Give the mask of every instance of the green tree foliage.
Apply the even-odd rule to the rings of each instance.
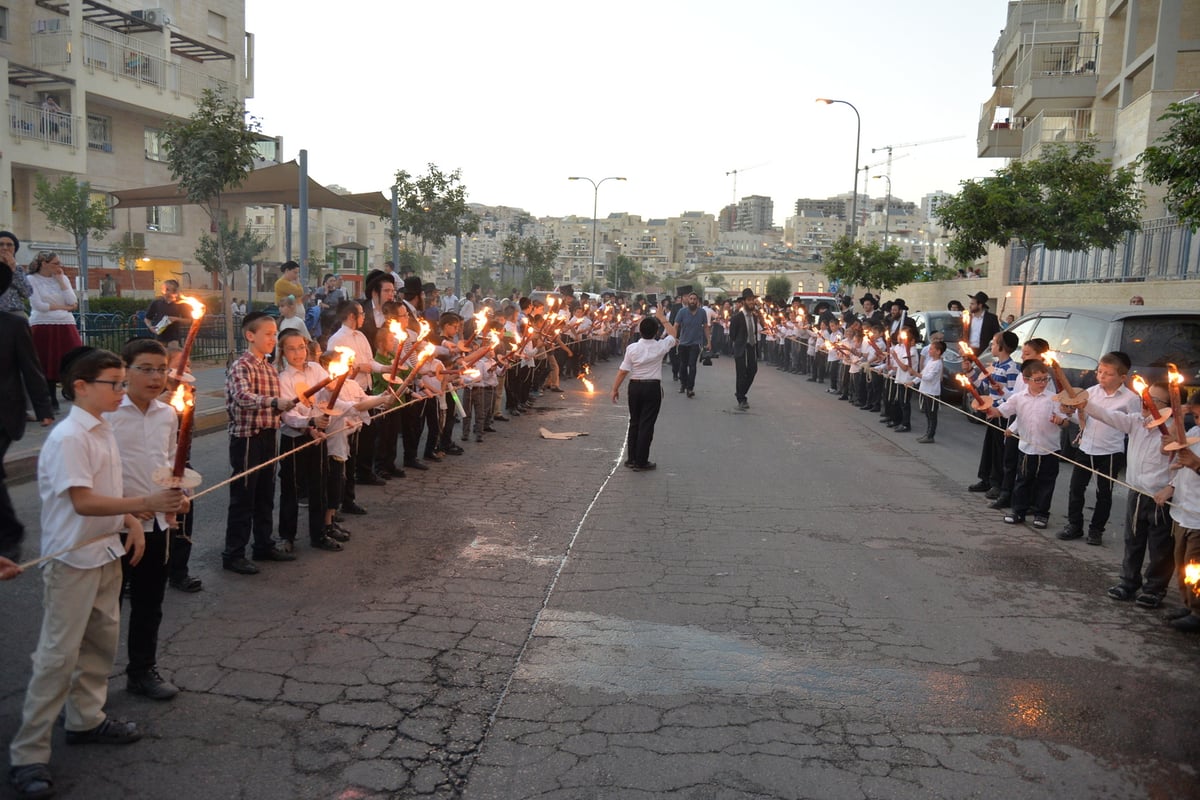
[[[222,221],[220,228],[221,241],[206,233],[201,235],[195,254],[197,261],[203,265],[207,272],[228,275],[250,265],[258,255],[268,248],[269,243],[267,239],[256,235],[248,228],[239,231],[237,224],[228,225]]]
[[[415,176],[402,169],[395,173],[394,185],[397,192],[398,228],[421,241],[420,255],[424,255],[428,243],[440,245],[447,239],[458,234],[471,234],[479,229],[479,218],[469,210],[466,200],[466,188],[461,182],[461,170],[457,169],[444,174],[436,164],[429,162],[427,175]],[[391,235],[389,215],[386,219]]]
[[[792,283],[785,275],[774,275],[767,280],[765,291],[765,295],[779,302],[789,302],[793,292]]]
[[[727,279],[722,275],[718,273],[710,273],[705,279],[708,286],[714,288],[722,288],[727,286]]]
[[[626,255],[618,255],[613,268],[613,287],[618,290],[635,291],[645,287],[645,273],[641,263]]]
[[[1137,230],[1143,203],[1132,168],[1112,169],[1109,160],[1096,160],[1093,143],[1052,146],[1041,159],[1013,162],[990,177],[961,183],[961,192],[941,204],[936,213],[940,222],[953,236],[948,251],[961,264],[986,256],[988,244],[1007,246],[1015,240],[1027,254],[1021,272],[1021,285],[1026,286],[1033,247],[1039,244],[1050,250],[1079,251],[1094,247],[1113,248],[1127,233]],[[1022,292],[1022,313],[1027,292]]]
[[[847,291],[853,287],[889,291],[913,281],[923,271],[923,267],[908,259],[901,258],[901,249],[893,244],[883,248],[878,242],[860,243],[843,235],[830,248],[825,259],[825,272],[831,282],[835,280]]]
[[[247,115],[243,102],[207,88],[203,93],[195,111],[187,120],[171,120],[164,124],[163,141],[167,162],[172,176],[191,202],[202,207],[215,227],[224,224],[223,197],[227,190],[240,186],[252,170],[257,156],[258,121]],[[232,353],[235,349],[233,314],[229,313],[231,292],[228,282],[223,281],[222,306],[225,310],[227,347]],[[230,260],[224,250],[225,236],[217,236],[217,255],[221,274],[228,274],[241,263]]]
[[[522,279],[519,287],[527,291],[552,288],[553,280],[553,266],[559,254],[560,242],[556,239],[541,240],[534,237],[519,237],[513,234],[506,238],[502,244],[502,252],[504,263],[522,269]]]
[[[101,198],[93,199],[90,183],[78,181],[74,176],[65,175],[52,184],[39,174],[36,179],[34,194],[34,206],[45,215],[50,226],[64,231],[73,237],[81,268],[81,274],[86,275],[86,262],[84,248],[88,239],[98,237],[112,228],[109,208]],[[88,312],[88,299],[85,291],[81,296],[80,312]]]
[[[1170,129],[1142,153],[1145,180],[1167,186],[1166,204],[1168,209],[1179,217],[1180,221],[1194,230],[1200,226],[1200,103],[1171,103],[1159,121],[1173,120]]]

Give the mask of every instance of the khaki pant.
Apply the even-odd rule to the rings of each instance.
[[[10,745],[11,765],[16,766],[49,762],[52,727],[60,709],[66,704],[66,729],[70,731],[90,730],[103,722],[109,675],[113,667],[118,644],[120,617],[119,595],[122,577],[120,560],[114,560],[98,568],[78,569],[52,559],[43,569],[44,593],[44,616],[37,648],[32,658],[33,670],[23,709],[21,726]]]

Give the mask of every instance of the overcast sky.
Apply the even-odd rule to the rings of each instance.
[[[628,182],[609,181],[599,190],[599,215],[624,210],[650,219],[695,210],[716,213],[734,198],[732,170],[737,169],[737,197],[760,193],[774,199],[776,224],[782,224],[797,197],[826,197],[852,189],[856,117],[848,106],[815,104],[816,96],[850,100],[862,114],[862,166],[885,160],[874,148],[959,136],[951,141],[895,150],[891,177],[895,196],[914,201],[933,189],[956,191],[960,180],[989,174],[1004,162],[975,157],[980,103],[990,94],[991,51],[1006,18],[1005,0],[843,0],[835,2],[804,0],[657,0],[589,2],[383,2],[379,0],[247,0],[247,29],[256,34],[255,95],[247,104],[268,134],[283,135],[287,159],[307,148],[311,177],[356,191],[386,190],[397,168],[421,174],[429,161],[448,171],[460,167],[470,202],[520,207],[538,216],[592,215],[592,187],[567,176],[625,176]],[[886,181],[873,179],[865,191],[882,198]]]

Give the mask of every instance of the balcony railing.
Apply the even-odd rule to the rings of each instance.
[[[77,130],[80,124],[79,118],[66,112],[45,110],[39,105],[9,99],[7,100],[12,135],[17,138],[37,140],[52,144],[74,147],[78,146]]]
[[[184,66],[167,58],[164,50],[144,40],[92,23],[85,23],[82,39],[82,63],[91,70],[108,73],[122,79],[168,91],[176,95],[198,99],[205,89],[211,88],[223,92],[232,92],[232,85],[207,73]],[[57,67],[71,63],[73,58],[72,37],[71,31],[61,28],[54,31],[37,32],[33,33],[34,66],[38,68]]]
[[[1106,149],[1111,149],[1114,127],[1114,115],[1112,111],[1101,109],[1069,109],[1065,110],[1050,110],[1039,113],[1025,125],[1022,140],[1022,158],[1038,157],[1043,146],[1054,144],[1075,144],[1093,140],[1100,145],[1098,156],[1107,157]]]
[[[1086,251],[1048,251],[1040,245],[1035,246],[1029,269],[1029,283],[1075,283],[1159,280],[1195,280],[1200,277],[1200,237],[1196,237],[1188,226],[1182,225],[1174,217],[1143,221],[1140,231],[1129,234],[1122,243],[1111,249],[1094,249]],[[1026,250],[1015,245],[1010,248],[1008,274],[1010,282],[1019,284]]]

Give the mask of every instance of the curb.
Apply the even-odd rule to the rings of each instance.
[[[6,484],[14,486],[36,480],[38,459],[41,447],[13,452],[4,461],[3,468],[6,475]],[[197,412],[194,425],[194,435],[198,436],[225,430],[228,423],[227,411],[222,407]]]

